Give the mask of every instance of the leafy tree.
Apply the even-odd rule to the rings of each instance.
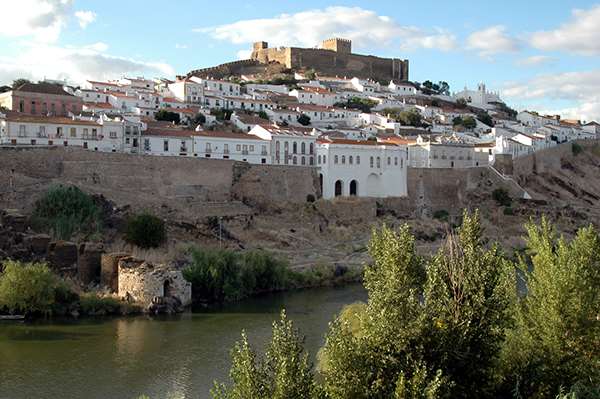
[[[233,112],[232,110],[224,109],[211,109],[211,112],[210,110],[211,115],[215,116],[218,121],[229,121]]]
[[[18,78],[13,81],[12,86],[13,89],[16,89],[22,85],[27,83],[31,83],[31,81],[27,79],[23,78]]]
[[[301,125],[306,126],[310,125],[311,121],[311,119],[308,115],[304,114],[300,114],[302,115],[298,116],[297,120]]]
[[[477,119],[488,126],[493,127],[494,125],[493,119],[488,113],[484,112],[477,114]]]
[[[172,122],[176,124],[180,124],[180,116],[179,114],[175,112],[169,111],[162,109],[164,110],[159,110],[155,115],[155,120],[160,121],[165,121]]]
[[[530,222],[526,227],[527,258],[521,260],[519,268],[527,284],[527,293],[515,304],[516,326],[508,334],[503,360],[506,392],[516,392],[520,397],[535,398],[553,397],[562,387],[569,387],[583,383],[600,389],[600,239],[595,228],[591,226],[580,230],[570,242],[563,237],[558,237],[553,227],[545,218],[539,223]],[[589,397],[573,395],[569,397]]]
[[[436,256],[423,267],[424,261],[416,255],[413,237],[405,225],[397,234],[386,228],[374,233],[368,249],[374,263],[366,268],[364,283],[370,297],[363,312],[359,312],[354,325],[339,317],[331,326],[321,358],[325,360],[323,371],[325,389],[329,398],[366,398],[395,397],[408,398],[465,397],[492,397],[496,381],[495,368],[506,328],[510,325],[509,307],[514,289],[514,273],[495,245],[486,250],[481,240],[481,229],[478,216],[465,213],[462,226],[456,236],[452,235]]]
[[[159,247],[162,243],[166,241],[166,229],[164,221],[157,217],[149,213],[146,212],[130,217],[127,221],[125,236],[126,241],[141,248],[154,248]]]
[[[4,93],[12,90],[13,89],[9,86],[3,85],[5,86],[0,86],[0,93]]]
[[[206,122],[206,116],[202,113],[197,113],[191,121],[192,125],[204,125]]]
[[[379,104],[375,101],[358,97],[353,97],[344,102],[340,102],[333,105],[336,107],[345,107],[351,109],[355,109],[359,110],[364,113],[371,113],[372,108],[373,108]]]
[[[418,127],[422,126],[422,116],[419,111],[415,109],[405,110],[403,111],[399,109],[386,108],[381,112],[386,115],[405,126],[411,126]]]
[[[450,87],[448,83],[444,81],[440,81],[438,84],[439,89],[438,90],[439,93],[445,95],[450,95]]]
[[[476,128],[477,124],[476,120],[472,116],[468,116],[462,119],[462,124],[466,129],[471,130],[475,128]]]
[[[511,206],[512,202],[512,198],[511,198],[509,193],[506,189],[502,188],[496,188],[492,193],[492,198],[496,201],[499,206],[503,206],[507,207]]]
[[[316,79],[316,71],[313,69],[309,69],[305,74],[305,78],[309,80],[313,80]]]
[[[259,111],[258,116],[262,119],[269,120],[269,118],[268,114],[264,111]]]
[[[249,344],[245,333],[242,333],[242,340],[236,344],[231,354],[232,358],[232,366],[230,372],[231,386],[217,383],[211,392],[214,399],[301,399],[310,398],[316,393],[316,389],[310,363],[303,347],[304,339],[300,337],[292,322],[288,320],[284,310],[282,311],[279,322],[274,322],[272,329],[272,338],[265,355],[264,359],[259,359]]]
[[[462,117],[458,116],[454,118],[453,119],[453,126],[461,126],[463,125],[463,121]]]
[[[467,100],[463,98],[458,98],[456,102],[457,106],[461,108],[466,108],[468,104],[468,102]]]
[[[22,264],[18,262],[6,261],[4,264],[4,270],[0,275],[0,309],[6,307],[10,313],[41,314],[48,315],[52,313],[52,308],[55,303],[57,289],[59,285],[58,277],[44,264],[37,263],[27,264]]]

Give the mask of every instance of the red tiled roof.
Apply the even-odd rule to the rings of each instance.
[[[252,135],[244,133],[240,133],[220,131],[197,131],[195,136],[205,137],[224,138],[236,139],[245,140],[266,141],[257,136]]]
[[[159,128],[149,127],[146,131],[142,132],[142,136],[152,136],[169,137],[173,137],[190,138],[193,136],[197,136],[199,133],[193,130],[175,129]]]
[[[47,124],[70,125],[89,125],[100,126],[100,124],[94,121],[86,120],[81,120],[64,117],[46,116],[26,115],[18,113],[12,112],[6,112],[7,121],[12,122],[32,123]]]
[[[115,108],[110,104],[105,102],[97,103],[91,102],[87,102],[83,104],[83,105],[90,108],[112,109]]]

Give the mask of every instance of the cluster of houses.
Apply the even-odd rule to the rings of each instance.
[[[74,88],[58,82],[24,83],[0,95],[0,144],[12,146],[74,146],[96,151],[133,153],[158,156],[182,156],[263,164],[317,168],[321,179],[323,198],[333,198],[338,196],[399,197],[407,195],[407,168],[467,168],[492,166],[497,155],[508,155],[515,158],[572,140],[595,139],[600,133],[600,125],[595,122],[583,123],[525,111],[509,117],[499,94],[488,92],[482,83],[477,90],[466,90],[452,95],[424,93],[418,84],[391,81],[387,86],[374,81],[355,78],[321,77],[311,80],[297,74],[297,83],[291,86],[271,84],[243,83],[199,77],[180,77],[174,81],[163,79],[126,78],[107,82],[87,81],[83,87]],[[155,120],[159,110],[179,115],[180,124]],[[404,112],[419,115],[420,122],[411,126],[396,116]],[[230,121],[223,121],[224,110],[231,114]],[[461,122],[470,119],[472,123],[467,129]]]

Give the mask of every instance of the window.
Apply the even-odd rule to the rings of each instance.
[[[238,144],[236,146],[236,151],[240,152],[241,150],[241,146],[242,145]]]
[[[297,165],[297,157],[295,156],[293,156],[293,165]]]
[[[387,165],[390,166],[391,164],[391,157],[387,157]]]
[[[278,140],[276,143],[276,152],[279,152],[280,150],[280,143]]]
[[[75,127],[71,127],[70,130],[70,137],[74,138],[75,136],[76,138],[76,129]]]
[[[39,129],[39,136],[42,137],[46,137],[46,127],[44,126],[40,126]]]
[[[261,153],[262,155],[266,155],[267,153],[267,146],[265,145],[261,145]]]
[[[205,146],[205,152],[207,153],[211,153],[212,151],[211,143],[206,143]]]
[[[301,154],[305,154],[306,152],[306,146],[304,142],[302,143],[301,144]]]
[[[95,138],[93,139],[97,138],[97,134],[98,132],[96,128],[93,128],[92,131],[92,138]]]
[[[242,153],[243,155],[247,155],[248,153],[248,145],[242,145]]]
[[[318,155],[317,160],[317,164],[321,164],[321,155]]]
[[[36,105],[35,101],[32,101],[31,104],[31,114],[36,114]]]
[[[313,155],[314,151],[314,147],[313,143],[310,143],[309,146],[309,154],[312,155]]]
[[[229,144],[225,143],[224,146],[224,154],[228,154],[229,152]]]
[[[374,166],[374,158],[372,155],[370,158],[370,167],[373,168]]]
[[[112,130],[109,134],[109,137],[112,139],[116,139],[117,137],[117,132],[113,131]]]
[[[252,152],[254,152],[254,145],[250,145],[249,147],[249,151]]]
[[[356,158],[356,164],[359,165],[360,163],[360,156],[357,155]]]
[[[284,149],[285,153],[288,153],[289,151],[289,143],[286,141],[284,144]]]
[[[302,165],[306,165],[306,160],[304,156],[302,156],[301,159],[301,163]]]
[[[163,145],[164,152],[168,152],[169,150],[169,142],[168,140],[164,140]]]
[[[353,162],[353,156],[351,156],[353,155],[349,156],[349,164],[351,164],[352,166]]]
[[[146,138],[145,140],[144,138],[144,149],[145,151],[149,151],[151,150],[150,141],[150,140]]]
[[[403,168],[403,159],[401,159],[401,168]]]
[[[381,161],[380,157],[377,157],[377,168],[381,168]]]
[[[323,155],[323,162],[325,165],[326,161],[326,155]]]
[[[338,164],[338,155],[335,155],[334,158],[334,164]]]
[[[297,144],[295,141],[293,144],[293,154],[297,154]]]
[[[62,137],[62,127],[57,127],[56,130],[56,137]]]
[[[309,162],[311,166],[314,165],[314,157],[310,156],[312,157],[309,157]]]
[[[394,165],[397,166],[398,164],[398,158],[396,157],[394,157]]]
[[[341,163],[344,164],[345,164],[346,159],[344,155],[342,155],[341,159]]]

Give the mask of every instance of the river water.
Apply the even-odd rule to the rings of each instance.
[[[227,380],[230,363],[229,351],[244,328],[252,344],[261,350],[270,338],[272,322],[277,319],[280,311],[283,307],[306,338],[306,347],[313,359],[318,349],[323,343],[328,324],[344,305],[366,299],[366,293],[360,284],[339,288],[319,289],[264,296],[205,313],[193,313],[155,319],[141,317],[54,323],[19,324],[0,322],[0,399],[133,399],[144,393],[153,399],[208,398],[214,380]]]

